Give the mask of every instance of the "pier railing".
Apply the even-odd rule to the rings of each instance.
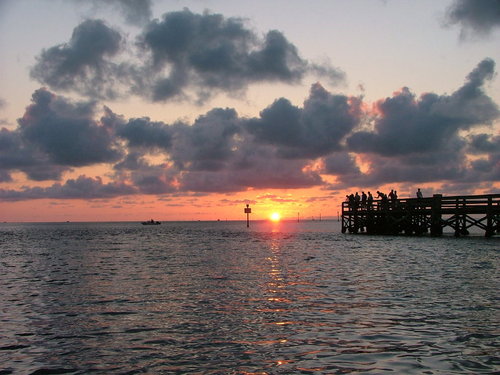
[[[431,197],[423,198],[411,198],[391,200],[375,200],[371,203],[353,202],[342,202],[342,232],[356,233],[363,232],[375,234],[397,234],[402,233],[419,235],[425,233],[429,233],[434,236],[442,235],[444,229],[448,227],[452,229],[456,236],[468,235],[470,228],[475,227],[484,231],[485,236],[489,237],[500,233],[500,194],[457,196],[444,196],[437,194]]]

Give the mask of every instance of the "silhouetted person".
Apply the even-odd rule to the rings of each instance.
[[[387,195],[379,191],[377,191],[378,198],[382,199],[381,200],[381,204],[382,208],[386,208],[387,207],[388,199]]]
[[[351,193],[348,197],[349,205],[349,206],[351,209],[354,208],[355,203],[355,199],[354,194]]]
[[[394,190],[391,189],[390,193],[388,195],[390,199],[390,200],[394,200]]]
[[[369,193],[368,191],[367,204],[368,209],[371,209],[373,204],[373,197],[370,191]]]
[[[418,199],[422,199],[423,197],[423,195],[419,187],[416,193],[416,195]]]
[[[361,205],[364,209],[366,207],[367,197],[367,196],[364,191],[362,191],[361,198]]]
[[[390,191],[389,196],[391,203],[392,207],[395,208],[397,204],[397,193],[396,191],[391,189],[391,193]]]

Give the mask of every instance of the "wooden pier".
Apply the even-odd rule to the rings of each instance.
[[[428,232],[433,236],[440,236],[447,227],[451,228],[456,236],[469,235],[469,228],[476,227],[483,231],[486,237],[500,234],[500,194],[457,196],[444,196],[437,194],[432,197],[426,198],[414,198],[390,200],[374,200],[372,205],[356,202],[342,202],[342,233],[394,234],[420,235]]]

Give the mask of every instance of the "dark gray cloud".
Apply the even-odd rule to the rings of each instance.
[[[204,170],[213,171],[228,168],[229,164],[235,157],[238,153],[237,149],[238,145],[241,141],[237,136],[241,131],[240,119],[234,109],[222,109],[218,108],[210,111],[197,119],[192,126],[184,124],[178,124],[174,126],[174,137],[175,141],[170,154],[171,159],[180,170]]]
[[[178,191],[178,187],[176,183],[179,174],[179,170],[166,163],[154,164],[148,162],[144,156],[144,147],[132,151],[121,161],[113,166],[116,172],[115,177],[121,180],[128,180],[137,190],[137,192],[145,194],[159,194],[174,193]]]
[[[452,25],[457,24],[461,27],[461,37],[464,38],[471,33],[475,35],[479,35],[481,36],[490,34],[495,28],[500,28],[500,0],[455,0],[447,11],[447,22]]]
[[[300,57],[296,47],[288,41],[281,32],[275,30],[269,31],[262,39],[246,26],[241,18],[226,18],[219,14],[196,14],[184,8],[184,10],[165,14],[162,19],[151,22],[147,27],[141,38],[141,44],[144,50],[151,53],[153,69],[159,72],[168,70],[168,76],[157,80],[154,86],[153,100],[164,100],[181,95],[192,84],[196,87],[198,98],[203,98],[214,90],[229,91],[240,90],[251,82],[266,81],[298,82],[310,68],[308,62]],[[332,68],[328,73],[343,76],[340,72]]]
[[[74,91],[95,98],[115,98],[118,94],[117,79],[122,79],[126,77],[124,67],[110,62],[110,58],[118,54],[122,47],[122,38],[120,34],[106,25],[102,20],[86,20],[74,29],[71,39],[68,43],[55,46],[45,50],[37,57],[37,62],[30,72],[33,78],[55,90]]]
[[[354,176],[358,176],[362,174],[358,166],[354,157],[346,152],[336,152],[325,158],[324,159],[324,173],[340,176],[349,176],[346,178],[351,178]]]
[[[34,199],[94,199],[111,198],[125,195],[136,194],[137,190],[132,186],[119,182],[104,183],[100,177],[93,178],[81,176],[76,179],[69,179],[63,184],[57,183],[45,188],[39,187],[25,188],[18,190],[0,189],[0,200],[8,201],[12,201]]]
[[[253,134],[258,142],[276,146],[279,154],[286,158],[316,158],[340,149],[343,140],[360,122],[362,114],[360,99],[339,95],[334,95],[325,90],[320,84],[314,84],[311,89],[309,98],[305,101],[302,109],[291,104],[287,99],[281,98],[260,113],[260,118],[249,120],[246,125],[246,129]]]
[[[106,124],[94,120],[96,106],[94,102],[73,102],[63,97],[56,96],[45,89],[39,89],[32,95],[32,104],[28,106],[22,118],[18,119],[18,128],[11,130],[4,128],[0,129],[0,177],[2,181],[11,181],[11,172],[18,171],[24,172],[29,179],[37,181],[50,180],[59,180],[64,172],[76,167],[111,162],[119,159],[122,153],[120,145],[116,142],[109,109],[101,120],[107,120]]]
[[[293,105],[285,98],[278,99],[254,118],[242,118],[232,108],[214,108],[190,123],[177,122],[170,124],[153,121],[147,117],[127,119],[105,107],[102,113],[94,101],[73,101],[44,89],[36,90],[16,130],[0,129],[0,181],[10,182],[14,172],[20,171],[33,181],[62,179],[64,173],[77,167],[103,164],[113,168],[108,184],[97,178],[82,177],[43,188],[34,187],[17,190],[0,190],[0,200],[17,200],[61,197],[69,199],[106,198],[130,194],[180,195],[219,192],[240,192],[248,189],[328,187],[332,189],[359,187],[366,191],[388,183],[407,184],[442,182],[453,185],[491,184],[500,180],[500,137],[486,132],[479,134],[479,130],[498,121],[500,114],[498,107],[484,91],[485,83],[494,77],[494,61],[485,58],[467,77],[464,85],[449,95],[425,94],[417,98],[408,88],[376,103],[372,110],[358,98],[330,93],[319,84],[314,84],[302,107]],[[334,183],[329,186],[322,176]]]
[[[35,181],[39,181],[55,179],[59,179],[61,175],[69,167],[55,165],[51,162],[47,155],[24,143],[18,131],[11,131],[3,127],[0,131],[0,182],[7,182],[12,181],[11,172],[18,170],[24,172],[28,178]]]
[[[460,179],[464,177],[466,172],[465,163],[465,159],[463,153],[436,152],[438,153],[423,155],[417,160],[407,156],[399,158],[392,158],[376,157],[371,160],[373,168],[366,176],[373,186],[391,182],[397,183],[406,182],[424,183],[429,182]]]
[[[171,168],[168,164],[152,165],[147,165],[147,163],[143,163],[143,167],[135,170],[130,174],[132,184],[137,188],[140,193],[147,194],[161,194],[174,193],[179,190],[175,183],[179,173],[175,168]]]
[[[497,104],[483,91],[484,83],[493,78],[495,62],[490,59],[485,59],[469,74],[465,84],[451,95],[439,95],[431,93],[425,94],[418,98],[406,88],[394,96],[381,101],[377,103],[378,116],[375,121],[375,131],[360,131],[353,134],[348,138],[347,142],[351,150],[357,152],[370,152],[387,156],[406,155],[414,153],[436,152],[457,142],[458,132],[462,130],[468,130],[475,126],[480,125],[490,124],[500,117],[500,111]]]
[[[500,136],[488,134],[475,134],[468,137],[468,147],[467,151],[472,154],[481,156],[477,159],[474,159],[471,163],[471,169],[475,172],[474,177],[475,181],[500,181]]]
[[[500,153],[500,136],[494,136],[490,134],[486,134],[478,134],[472,135],[468,138],[469,142],[469,152],[475,154],[481,154]]]
[[[32,95],[32,104],[26,108],[24,116],[18,120],[20,135],[26,143],[48,156],[53,163],[62,166],[82,166],[115,161],[120,157],[120,152],[114,141],[112,130],[107,128],[93,120],[95,113],[95,102],[82,102],[74,103],[62,97],[59,97],[44,89],[39,89]]]
[[[308,162],[307,160],[289,160],[279,159],[274,156],[274,151],[265,147],[259,147],[256,152],[249,155],[245,155],[246,160],[246,164],[240,168],[237,168],[237,164],[233,164],[230,169],[219,171],[190,171],[182,174],[181,181],[182,189],[188,191],[215,192],[233,192],[244,191],[249,188],[262,189],[271,188],[284,189],[307,188],[320,185],[324,182],[321,177],[317,172],[306,169]]]
[[[73,91],[93,98],[114,99],[122,95],[138,95],[154,101],[179,100],[194,100],[202,102],[219,93],[244,92],[250,84],[260,82],[281,82],[293,84],[301,81],[306,74],[312,74],[326,78],[335,83],[344,80],[344,73],[328,64],[316,64],[303,59],[294,45],[279,31],[271,30],[262,37],[247,27],[241,18],[226,18],[222,15],[209,13],[197,14],[185,9],[164,14],[161,20],[156,19],[146,24],[135,45],[128,43],[123,36],[100,20],[86,20],[75,28],[69,42],[43,50],[31,72],[32,77],[54,90]],[[109,1],[105,4],[118,4],[124,9],[130,9],[135,4],[142,9],[150,9],[149,2]],[[128,57],[124,64],[124,57]]]
[[[464,138],[457,136],[448,142],[442,149],[429,152],[387,156],[375,154],[361,154],[365,162],[369,164],[369,169],[362,173],[350,161],[348,157],[344,156],[338,157],[330,161],[331,157],[325,160],[325,173],[335,174],[339,180],[330,187],[336,189],[354,186],[375,188],[388,183],[426,183],[447,181],[447,185],[458,184],[472,185],[467,189],[475,189],[474,185],[478,188],[488,182],[500,181],[500,137],[489,134],[480,134]],[[345,166],[345,168],[339,167],[339,164]],[[470,159],[471,154],[476,156]]]
[[[116,134],[121,137],[127,140],[129,147],[143,147],[148,149],[157,148],[167,150],[171,147],[172,139],[172,132],[170,127],[163,123],[151,121],[148,117],[130,119],[127,123],[118,127]]]
[[[143,148],[138,152],[131,153],[121,162],[114,166],[121,176],[127,175],[141,192],[158,194],[169,193],[176,190],[183,192],[233,192],[245,190],[250,187],[259,188],[292,188],[316,186],[323,182],[317,172],[306,170],[308,160],[286,160],[278,156],[274,147],[255,143],[252,135],[247,133],[242,125],[242,121],[233,109],[214,109],[197,119],[192,125],[180,123],[165,126],[172,137],[172,147],[168,150],[164,150],[165,158],[170,162],[156,165],[149,164],[142,156],[156,147],[153,142],[149,142],[150,148]]]
[[[465,138],[461,132],[471,130],[478,126],[491,125],[500,118],[500,112],[498,106],[483,90],[485,83],[493,78],[495,63],[490,59],[485,59],[477,65],[467,77],[464,85],[450,95],[425,94],[418,98],[406,87],[392,97],[379,101],[376,105],[373,121],[373,130],[354,131],[347,139],[348,150],[358,154],[369,167],[364,173],[359,173],[348,156],[331,156],[325,159],[325,171],[338,176],[338,183],[333,187],[364,186],[376,187],[388,183],[421,183],[441,181],[451,181],[467,183],[498,180],[497,153],[492,151],[497,145],[498,139],[483,134]],[[482,158],[470,161],[467,155],[472,153],[485,154]]]

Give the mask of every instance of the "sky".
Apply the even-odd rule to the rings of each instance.
[[[487,194],[500,192],[500,82],[497,65],[500,61],[500,1],[496,0],[299,0],[249,1],[219,0],[0,0],[0,222],[180,220],[245,220],[244,206],[250,204],[253,219],[265,219],[276,210],[286,219],[336,218],[347,193],[397,190],[399,197],[414,197],[418,187],[427,195]]]

